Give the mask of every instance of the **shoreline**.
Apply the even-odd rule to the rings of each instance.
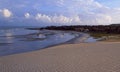
[[[35,51],[44,49],[56,46],[66,44],[73,44],[86,43],[92,43],[92,41],[90,42],[85,41],[87,40],[92,37],[93,36],[91,36],[87,33],[78,32],[74,31],[57,31],[60,32],[66,33],[73,34],[75,37],[67,41],[57,44],[51,45],[41,48],[35,49],[36,50],[31,50],[20,52],[15,52],[13,53],[0,55],[0,57],[5,56],[17,54],[21,54],[22,53]],[[50,30],[48,31],[52,31],[55,32],[53,31],[57,32],[54,30]],[[97,42],[97,38],[96,41],[93,43]],[[105,39],[104,42],[107,42]],[[98,42],[102,42],[100,41],[98,40]],[[93,39],[95,39],[94,36]],[[77,36],[76,37],[76,35],[77,35]],[[109,42],[109,41],[108,40],[108,42]],[[23,46],[23,48],[24,48],[24,47]]]
[[[3,55],[0,56],[1,57],[13,55],[18,54],[27,53],[41,50],[53,47],[62,45],[71,44],[78,44],[89,43],[93,43],[106,42],[114,42],[115,43],[120,41],[110,41],[104,40],[100,41],[96,39],[96,41],[94,42],[87,42],[86,40],[90,38],[92,36],[88,35],[90,34],[77,32],[75,31],[62,31],[64,32],[68,32],[75,33],[76,32],[76,34],[80,35],[76,37],[72,39],[71,39],[68,41],[61,43],[48,46],[44,47],[45,48],[35,49],[36,50],[22,52],[9,54]],[[94,36],[93,38],[95,39]],[[85,37],[85,41],[84,39]],[[51,30],[50,29],[50,31],[51,31]],[[53,31],[54,31],[54,30],[53,29]],[[83,39],[82,40],[82,38],[83,38]],[[79,40],[80,40],[80,41],[79,42]]]
[[[81,38],[86,38],[86,40],[89,35],[84,33],[77,32],[73,31],[59,31],[57,32],[64,33],[68,33],[74,35],[74,38],[71,39],[67,41],[60,43],[52,45],[46,46],[42,48],[41,47],[37,49],[33,50],[34,49],[26,51],[21,52],[23,51],[17,52],[19,51],[11,53],[1,54],[0,57],[5,56],[11,55],[14,54],[20,54],[25,52],[29,52],[39,50],[45,49],[51,47],[64,44],[70,44],[79,43],[83,43],[85,41],[83,40],[80,42],[76,42],[77,39],[80,39],[81,41]],[[53,29],[52,31],[54,32]],[[50,29],[50,31],[51,31],[51,30]],[[55,30],[55,32],[56,32],[56,31]]]

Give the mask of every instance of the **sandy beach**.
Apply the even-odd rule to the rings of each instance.
[[[0,57],[0,72],[120,72],[120,42],[97,42],[95,43],[89,43],[73,44],[69,44],[61,45],[37,51],[24,53],[11,55],[7,56]]]

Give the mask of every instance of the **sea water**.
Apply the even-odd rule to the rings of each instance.
[[[68,43],[74,43],[89,42],[96,42],[96,39],[95,39],[91,37],[87,34],[78,32],[68,31],[63,31],[47,30],[32,30],[25,28],[20,28],[16,27],[12,28],[11,27],[5,28],[1,27],[3,28],[0,28],[0,56],[2,56],[14,54],[26,52],[38,50],[46,48],[52,46],[60,44],[67,42]]]
[[[1,28],[0,31],[0,56],[9,55],[13,54],[26,52],[31,51],[38,50],[51,46],[66,42],[76,37],[74,34],[74,33],[62,31],[58,31],[42,30],[31,30],[24,28]]]

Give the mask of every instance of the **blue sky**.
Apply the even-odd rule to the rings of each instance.
[[[120,0],[95,0],[101,3],[106,6],[113,8],[120,8]]]
[[[20,26],[25,25],[29,26],[34,25],[42,26],[53,25],[102,25],[116,23],[120,23],[120,0],[13,0],[15,1],[7,0],[0,0],[0,26],[5,25],[16,25]]]

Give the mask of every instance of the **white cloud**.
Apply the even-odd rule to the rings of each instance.
[[[111,24],[112,22],[112,17],[108,15],[100,14],[96,16],[99,16],[97,17],[96,18],[96,23],[99,24]]]
[[[27,6],[29,11],[29,9],[34,11],[31,11],[31,14],[30,14],[26,12],[25,12],[24,16],[27,22],[30,18],[30,20],[34,19],[32,20],[38,20],[36,21],[40,23],[55,24],[65,24],[63,25],[72,24],[77,24],[81,25],[82,24],[87,25],[85,24],[90,25],[107,24],[116,23],[120,23],[120,8],[112,8],[105,6],[98,2],[96,1],[98,0],[37,0],[34,2],[30,1],[26,1],[26,2],[22,0],[20,4],[16,4],[16,6],[18,6],[22,7],[21,10],[26,11],[27,9],[26,10]],[[4,17],[10,17],[12,16],[12,12],[7,9],[3,9],[5,10],[0,11],[1,12],[3,13]],[[35,16],[35,13],[39,13],[37,14]],[[11,7],[14,8],[16,7]],[[20,19],[19,16],[18,18]],[[25,10],[24,8],[25,6]]]
[[[35,18],[36,20],[41,22],[48,23],[61,24],[75,24],[73,23],[80,24],[81,22],[81,21],[79,17],[80,16],[68,17],[62,15],[58,15],[50,16],[43,14],[43,15],[39,13],[35,16]]]
[[[26,13],[24,14],[25,18],[30,18],[30,14],[28,13]]]
[[[43,15],[38,13],[35,18],[36,20],[41,21],[47,23],[51,23],[51,17],[47,16],[48,15]]]
[[[12,12],[11,11],[7,9],[3,9],[2,12],[4,17],[8,18],[12,16]]]
[[[55,14],[57,15],[52,15],[52,16],[48,14],[47,16],[47,14],[43,14],[39,13],[34,17],[37,21],[45,23],[56,24],[65,24],[63,25],[67,24],[74,25],[72,24],[86,25],[90,25],[88,24],[92,25],[107,24],[111,24],[113,21],[111,14],[112,13],[108,13],[112,10],[108,7],[104,6],[98,2],[93,0],[56,0],[58,1],[54,0],[50,1],[50,3],[47,2],[50,0],[48,0],[45,5],[51,5],[49,6],[53,5],[51,6],[55,5],[59,11],[60,12]],[[68,14],[64,14],[64,10],[67,13]],[[26,14],[26,17],[30,15],[28,14]],[[63,9],[67,9],[65,10]]]
[[[57,0],[54,0],[50,1],[50,3],[47,3],[47,1],[45,5],[47,5],[51,6],[55,5],[59,11],[58,13],[60,14],[53,16],[41,14],[36,15],[36,19],[39,21],[50,23],[54,23],[67,24],[79,24],[79,25],[83,24],[87,24],[87,25],[91,24],[95,25],[102,24],[109,24],[113,22],[113,19],[111,15],[112,11],[110,14],[111,9],[108,7],[104,6],[98,2],[94,0],[59,0],[55,1]],[[65,11],[67,14],[64,14]],[[67,17],[65,16],[67,15]]]

